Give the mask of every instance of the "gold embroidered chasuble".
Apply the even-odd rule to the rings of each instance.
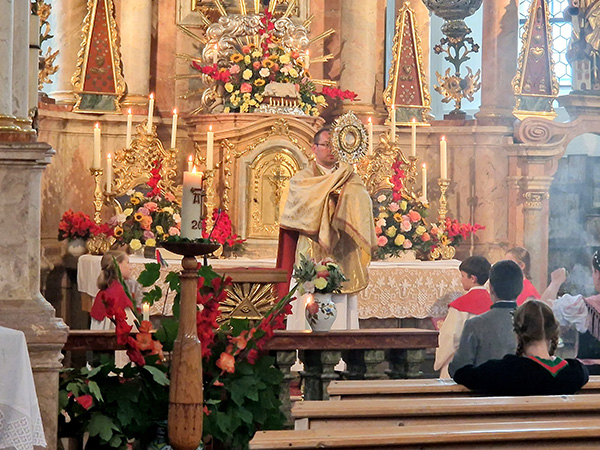
[[[319,260],[326,257],[331,257],[338,263],[349,281],[344,283],[342,293],[349,294],[357,292],[366,288],[368,281],[367,267],[371,259],[371,250],[376,244],[371,199],[360,178],[349,164],[340,162],[338,169],[327,175],[313,162],[306,168],[296,174],[290,181],[288,197],[280,222],[281,228],[298,231],[300,235],[296,249],[296,262],[301,253]]]

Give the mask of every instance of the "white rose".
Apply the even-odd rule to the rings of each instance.
[[[264,67],[259,71],[259,75],[264,78],[268,77],[270,73],[270,70],[268,68]]]

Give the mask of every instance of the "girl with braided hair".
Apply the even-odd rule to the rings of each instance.
[[[506,355],[502,360],[490,360],[478,366],[468,365],[457,370],[453,377],[456,382],[474,390],[482,391],[489,395],[552,395],[573,394],[588,382],[589,375],[587,369],[581,362],[575,359],[564,359],[554,356],[559,336],[559,326],[550,307],[546,303],[536,300],[529,300],[519,307],[514,314],[513,322],[518,344],[516,355]]]

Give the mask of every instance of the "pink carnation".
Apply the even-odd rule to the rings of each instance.
[[[412,226],[410,222],[406,220],[403,220],[401,224],[401,231],[404,232],[409,232],[412,228]]]
[[[248,83],[242,83],[240,88],[240,92],[244,93],[248,93],[252,92],[252,86]]]
[[[411,210],[408,214],[409,217],[411,222],[416,222],[421,219],[421,216],[417,211]]]
[[[378,236],[377,241],[378,246],[382,247],[386,245],[388,243],[388,239],[384,236]]]
[[[153,232],[149,230],[145,230],[143,234],[144,237],[147,241],[147,239],[151,239],[155,238],[155,236]]]
[[[150,212],[153,212],[157,210],[158,209],[158,205],[154,202],[148,202],[145,204],[145,208]]]
[[[180,230],[176,227],[170,227],[168,231],[168,232],[170,236],[180,235]]]
[[[231,66],[230,70],[229,70],[231,74],[236,74],[240,72],[240,66],[236,64],[235,64]]]
[[[404,249],[408,249],[412,248],[413,245],[411,241],[407,239],[403,242],[403,247]]]
[[[398,204],[399,203],[393,202],[389,204],[389,210],[392,212],[397,212],[400,208]]]

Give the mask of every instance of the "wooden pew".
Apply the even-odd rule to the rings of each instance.
[[[480,396],[482,395],[472,391],[450,379],[417,379],[415,380],[333,380],[328,387],[328,392],[330,400],[371,399],[381,398],[452,397]],[[580,393],[589,394],[600,394],[600,376],[590,376],[589,382],[585,385]]]
[[[462,449],[489,449],[542,448],[546,450],[560,450],[569,448],[584,449],[598,448],[598,436],[600,436],[600,419],[588,419],[586,420],[574,420],[523,422],[517,423],[503,422],[475,424],[463,424],[451,427],[447,424],[400,427],[384,427],[332,428],[312,430],[299,430],[267,431],[257,432],[250,444],[250,450],[299,449],[314,449],[329,448],[338,450],[417,449],[457,450]]]
[[[598,417],[600,412],[600,395],[590,394],[577,395],[510,397],[452,397],[430,398],[425,401],[417,401],[413,398],[391,399],[364,399],[337,401],[309,401],[297,402],[292,409],[296,429],[350,428],[355,427],[360,428],[382,426],[403,426],[451,423],[456,424],[494,422],[542,421],[575,418],[583,420]]]

